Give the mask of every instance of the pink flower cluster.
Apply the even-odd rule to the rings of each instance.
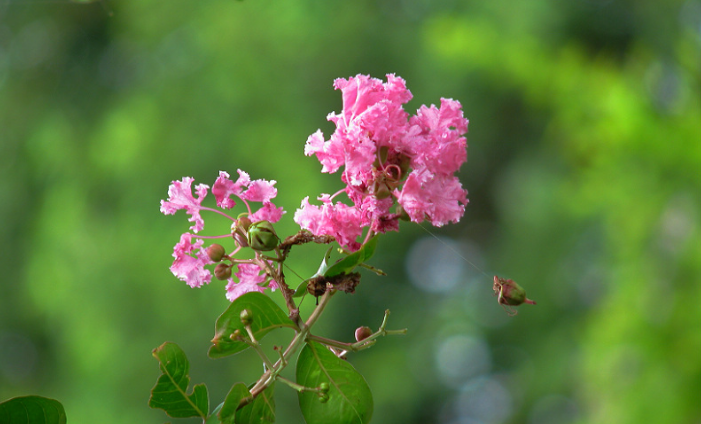
[[[386,82],[363,75],[334,81],[334,87],[342,92],[343,110],[338,114],[330,113],[327,119],[336,125],[336,130],[327,141],[319,130],[308,138],[305,148],[305,155],[315,155],[322,164],[322,172],[334,173],[343,168],[341,179],[347,186],[334,195],[324,194],[318,197],[320,205],[311,204],[307,196],[294,216],[295,223],[317,235],[331,235],[348,250],[355,251],[362,245],[358,240],[369,227],[365,237],[398,229],[400,218],[419,223],[427,220],[436,226],[459,221],[468,202],[467,194],[455,174],[467,159],[465,135],[468,125],[458,101],[442,98],[440,107],[422,105],[412,117],[402,108],[412,97],[403,79],[389,74]],[[218,261],[224,249],[204,250],[205,239],[233,237],[237,245],[233,253],[221,256],[232,264],[218,263],[216,270],[217,278],[228,279],[227,296],[231,301],[249,291],[263,292],[265,287],[278,288],[266,271],[274,264],[257,253],[255,259],[233,259],[234,254],[250,243],[248,229],[258,221],[278,222],[284,212],[270,201],[276,196],[275,181],[251,180],[248,174],[240,170],[238,180],[232,181],[223,170],[212,187],[217,206],[223,210],[236,206],[236,197],[246,205],[248,219],[233,219],[222,210],[201,206],[210,187],[199,183],[192,191],[193,178],[185,177],[180,181],[174,181],[168,189],[168,201],[161,201],[161,213],[172,214],[181,209],[190,215],[191,231],[183,234],[174,249],[174,261],[170,269],[174,275],[192,287],[199,287],[212,281],[212,272],[205,267]],[[219,236],[201,236],[195,235],[204,228],[203,211],[215,212],[233,221],[232,233]],[[353,205],[333,200],[344,191]],[[254,212],[248,202],[259,202],[263,205]]]
[[[305,147],[305,155],[315,155],[323,166],[322,172],[333,173],[343,167],[341,178],[346,185],[344,191],[353,203],[353,207],[334,200],[335,195],[322,194],[319,198],[320,206],[310,204],[307,196],[293,218],[299,225],[317,235],[332,235],[349,250],[357,250],[360,246],[358,239],[366,226],[374,233],[398,230],[398,220],[403,217],[418,223],[428,219],[435,227],[460,220],[468,203],[467,192],[454,174],[467,159],[465,132],[468,125],[458,101],[442,98],[440,107],[422,105],[414,116],[409,116],[403,107],[412,97],[403,79],[389,74],[386,82],[363,75],[334,81],[334,87],[342,92],[343,110],[338,114],[330,113],[327,119],[336,125],[335,131],[327,141],[320,130],[310,136]]]
[[[174,275],[192,287],[200,287],[211,282],[212,272],[204,266],[214,264],[203,247],[204,239],[231,237],[231,234],[204,237],[195,235],[204,228],[204,221],[200,214],[203,210],[217,213],[236,223],[236,219],[217,209],[202,206],[202,202],[207,195],[209,186],[200,184],[195,187],[196,198],[192,191],[193,178],[185,177],[180,181],[173,181],[169,187],[167,200],[161,200],[161,212],[169,216],[182,209],[190,216],[189,221],[194,223],[190,228],[193,233],[185,232],[175,246],[173,254],[175,259],[170,269]],[[212,188],[217,206],[223,209],[232,209],[237,203],[231,196],[239,198],[245,204],[250,222],[267,221],[273,223],[279,221],[284,212],[282,208],[277,208],[271,201],[276,195],[275,181],[256,180],[252,181],[247,173],[238,170],[239,177],[235,182],[229,179],[229,174],[221,171]],[[249,291],[264,292],[264,283],[269,279],[259,265],[249,260],[235,261],[237,266],[236,279],[229,277],[226,288],[228,300],[232,300]],[[249,202],[261,202],[262,206],[256,212],[252,211]],[[271,282],[268,287],[277,288],[276,282]],[[241,248],[239,247],[227,256],[232,256]]]

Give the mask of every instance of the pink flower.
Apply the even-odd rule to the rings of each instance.
[[[245,171],[238,170],[239,176],[236,182],[230,181],[228,173],[221,171],[212,189],[212,191],[215,196],[218,206],[228,209],[236,205],[236,202],[230,196],[237,196],[245,203],[250,215],[249,218],[253,222],[263,220],[267,220],[273,223],[279,221],[284,212],[281,208],[277,208],[269,201],[277,195],[277,189],[274,188],[275,180],[267,181],[262,179],[251,181],[249,176]],[[251,213],[251,209],[248,202],[263,202],[263,207],[255,213]]]
[[[273,223],[278,222],[281,218],[284,213],[285,213],[282,207],[277,208],[273,203],[267,202],[257,211],[249,216],[250,222],[267,221]]]
[[[224,209],[229,209],[237,205],[232,196],[238,197],[245,205],[250,222],[267,221],[273,223],[279,221],[284,213],[283,209],[275,206],[271,201],[277,194],[277,190],[274,186],[275,181],[257,180],[252,181],[247,173],[238,170],[239,177],[236,182],[230,181],[228,173],[221,171],[212,188],[217,206]],[[176,257],[170,269],[174,275],[192,287],[199,287],[211,281],[212,272],[204,266],[214,264],[203,247],[204,242],[203,238],[187,232],[181,235],[180,242],[175,245],[173,256]],[[191,186],[194,180],[190,177],[185,177],[180,181],[174,181],[168,189],[169,197],[167,201],[161,201],[161,211],[165,214],[174,214],[177,210],[185,209],[194,225],[190,229],[196,233],[204,228],[204,221],[201,215],[202,211],[214,212],[230,220],[233,224],[238,221],[222,211],[201,205],[206,196],[209,187],[200,183],[196,188],[197,199],[193,196]],[[240,294],[258,287],[257,291],[263,291],[264,287],[256,285],[270,278],[258,269],[254,276],[253,264],[238,264],[240,270],[236,275],[240,282],[235,286],[227,287],[227,298],[234,299]],[[239,242],[235,250],[224,257],[235,266],[239,260],[233,260],[232,256],[242,248],[247,246],[244,233],[243,242]],[[204,238],[225,238],[232,241],[232,233]],[[263,205],[255,211],[251,209],[251,202],[259,202]],[[275,288],[276,284],[272,283],[268,286]],[[231,278],[229,285],[234,284]]]
[[[388,231],[398,231],[399,219],[395,214],[390,213],[390,208],[394,205],[394,200],[391,196],[380,200],[373,196],[365,196],[358,208],[361,212],[362,216],[362,222],[363,226],[370,226],[371,231],[378,233],[384,233]]]
[[[340,245],[341,245],[352,251],[357,250],[361,245],[355,240],[362,234],[361,215],[359,210],[338,202],[334,205],[329,198],[327,194],[318,199],[323,201],[322,207],[309,204],[308,197],[302,200],[301,208],[296,211],[294,219],[302,228],[307,229],[314,234],[322,234],[334,236]]]
[[[256,202],[269,203],[271,199],[277,195],[277,189],[273,187],[276,182],[275,180],[268,181],[260,179],[259,180],[255,180],[250,183],[247,190],[243,193],[241,197],[246,200]]]
[[[408,127],[407,115],[401,106],[411,99],[412,95],[406,88],[404,80],[389,74],[387,83],[364,75],[353,76],[347,80],[337,79],[334,83],[335,88],[342,91],[343,99],[343,111],[339,114],[330,114],[327,119],[335,123],[337,128],[328,142],[319,143],[320,133],[313,141],[315,146],[323,147],[322,151],[336,153],[332,156],[326,157],[317,155],[327,172],[335,172],[339,166],[340,152],[343,152],[344,176],[349,184],[358,185],[367,182],[366,176],[376,159],[377,148],[385,146],[392,146],[402,139]],[[305,147],[305,154],[309,155],[319,150]]]
[[[194,180],[192,177],[183,177],[182,181],[173,181],[168,191],[169,196],[168,201],[161,200],[161,212],[168,215],[174,214],[177,210],[184,209],[190,216],[189,221],[194,222],[190,229],[196,233],[204,228],[204,222],[200,215],[201,203],[207,194],[208,186],[202,184],[196,185],[197,200],[192,196],[191,185]]]
[[[342,144],[338,143],[325,142],[321,130],[317,130],[314,134],[310,135],[306,143],[304,153],[308,156],[315,154],[323,166],[321,172],[334,173],[345,163],[344,157],[345,157],[343,146]]]
[[[170,269],[173,274],[181,280],[186,282],[189,286],[194,288],[199,287],[206,283],[211,282],[212,273],[203,266],[214,263],[209,258],[202,246],[204,242],[202,239],[197,239],[195,243],[191,243],[192,234],[188,233],[184,233],[181,237],[180,242],[175,245],[173,255],[175,259]],[[196,250],[194,257],[190,255]]]
[[[235,299],[244,294],[253,291],[263,293],[266,287],[261,286],[268,278],[266,275],[257,264],[242,263],[238,265],[238,271],[235,275],[238,280],[238,283],[231,277],[226,287],[226,298],[233,302]],[[273,290],[278,288],[277,284],[273,280],[268,286]]]
[[[458,179],[452,176],[442,177],[433,176],[426,171],[422,174],[413,172],[407,179],[401,191],[396,191],[397,200],[410,217],[411,221],[419,223],[428,218],[432,225],[440,227],[450,222],[457,223],[464,213],[467,202],[467,191],[463,189]]]
[[[234,207],[237,203],[229,197],[233,195],[240,197],[244,188],[250,184],[250,178],[248,174],[238,169],[239,177],[236,182],[232,182],[229,178],[229,173],[220,170],[219,175],[212,188],[212,192],[214,195],[218,206],[227,209]]]
[[[399,218],[405,212],[415,223],[427,219],[436,226],[458,221],[463,216],[468,195],[454,175],[467,159],[465,135],[469,121],[463,117],[460,102],[450,99],[441,99],[441,106],[421,106],[415,116],[410,117],[402,108],[412,97],[403,79],[389,74],[386,82],[363,75],[334,81],[334,87],[342,91],[343,109],[341,113],[329,115],[327,119],[337,124],[335,131],[326,142],[320,130],[310,136],[305,147],[305,155],[315,155],[322,164],[322,172],[334,173],[343,167],[341,179],[346,185],[345,192],[354,205],[349,206],[333,201],[334,196],[322,195],[322,206],[313,206],[305,199],[295,215],[295,222],[317,235],[331,235],[351,251],[359,248],[357,238],[362,235],[364,227],[369,227],[371,232],[397,231]]]
[[[410,152],[412,159],[411,166],[415,169],[425,169],[434,174],[447,176],[457,172],[461,166],[467,160],[466,139],[461,136],[467,132],[468,121],[463,116],[460,103],[451,99],[441,99],[441,108],[422,106],[410,120],[415,136],[411,137]]]
[[[230,181],[228,173],[221,171],[212,189],[212,191],[217,201],[218,206],[228,209],[232,207],[236,204],[230,197],[233,195],[243,200],[257,202],[267,203],[277,195],[277,189],[273,187],[276,182],[275,180],[267,181],[262,179],[251,181],[249,175],[245,172],[238,169],[239,177],[236,182]]]

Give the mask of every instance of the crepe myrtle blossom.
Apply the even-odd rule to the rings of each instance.
[[[170,268],[171,272],[178,278],[194,288],[210,282],[213,274],[206,266],[219,262],[215,274],[219,277],[224,276],[228,282],[226,286],[227,298],[232,301],[239,296],[250,291],[263,292],[266,287],[277,288],[277,284],[273,281],[267,284],[269,278],[263,269],[265,264],[254,259],[233,259],[234,255],[243,247],[248,247],[245,239],[248,229],[261,223],[273,223],[279,221],[284,212],[282,208],[277,208],[271,201],[276,195],[275,181],[257,180],[252,181],[247,173],[238,170],[239,177],[235,182],[230,179],[228,173],[221,171],[212,188],[217,206],[224,210],[233,208],[237,203],[234,198],[241,200],[247,209],[236,220],[219,209],[202,206],[202,202],[208,194],[209,186],[202,184],[196,185],[194,196],[192,188],[193,178],[185,177],[180,181],[173,181],[169,187],[167,200],[161,200],[161,212],[169,216],[180,210],[184,210],[190,216],[189,221],[194,224],[189,228],[192,232],[182,234],[179,242],[175,245],[173,255],[174,261]],[[204,211],[214,212],[232,221],[232,233],[216,236],[197,236],[198,232],[204,229],[204,220],[200,214]],[[243,239],[234,237],[237,247],[227,255],[221,245],[216,244],[204,248],[205,239],[228,238],[237,235],[244,235]],[[261,207],[254,211],[251,207],[252,202],[262,203]],[[219,261],[223,259],[229,260],[230,264]],[[236,269],[232,276],[232,268]]]
[[[262,293],[265,289],[265,284],[268,278],[258,264],[242,263],[238,265],[238,272],[235,274],[237,278],[238,282],[235,282],[231,277],[228,281],[226,288],[226,298],[233,302],[235,299],[244,294],[253,291],[257,291]],[[278,287],[277,283],[271,280],[268,286],[269,287],[274,290]]]
[[[322,172],[334,173],[343,167],[341,179],[346,185],[345,189],[333,195],[323,194],[318,198],[322,205],[312,205],[306,197],[294,217],[295,222],[316,235],[332,235],[348,250],[357,250],[361,245],[357,240],[367,226],[372,233],[398,230],[398,219],[407,219],[419,223],[427,219],[434,227],[460,221],[468,202],[467,194],[455,174],[467,159],[466,138],[468,120],[463,117],[460,102],[442,97],[440,107],[422,105],[412,117],[402,108],[412,97],[402,78],[389,74],[386,82],[363,75],[334,81],[334,87],[342,92],[343,106],[341,113],[328,115],[327,119],[336,125],[336,131],[326,141],[320,129],[308,138],[305,148],[306,156],[315,155],[322,165]],[[333,199],[343,191],[354,204],[350,206]]]

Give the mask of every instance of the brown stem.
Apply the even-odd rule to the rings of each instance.
[[[277,269],[272,268],[270,264],[260,253],[256,253],[259,264],[262,264],[267,273],[278,285],[285,301],[289,314],[290,319],[297,325],[299,325],[299,310],[296,305],[293,298],[294,292],[286,283],[284,274],[281,268],[282,260],[279,261]],[[276,250],[279,259],[281,258],[279,250],[277,248]]]
[[[284,260],[288,255],[292,247],[291,246],[304,244],[312,242],[319,244],[329,244],[336,240],[334,237],[326,235],[318,235],[320,236],[313,235],[309,230],[301,230],[296,234],[288,237],[278,246],[281,255],[281,259]]]
[[[240,408],[251,402],[257,396],[265,390],[272,381],[282,370],[289,362],[288,358],[295,353],[306,340],[311,328],[321,315],[324,309],[335,292],[331,286],[327,286],[327,291],[320,299],[319,303],[305,323],[301,324],[299,331],[281,356],[272,367],[265,372],[250,390],[251,396],[245,398],[240,401],[238,408]]]

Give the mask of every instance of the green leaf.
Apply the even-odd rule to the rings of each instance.
[[[364,262],[372,257],[376,248],[378,237],[377,235],[371,239],[357,251],[342,258],[332,265],[328,264],[332,248],[328,249],[317,272],[309,279],[305,280],[297,287],[293,296],[296,298],[304,296],[308,292],[307,287],[310,281],[315,278],[321,276],[330,278],[344,274],[350,274],[356,267],[361,265],[381,275],[384,274],[382,271],[364,264]]]
[[[306,387],[314,388],[319,387],[322,382],[328,383],[329,387],[328,393],[329,397],[326,403],[321,402],[317,393],[308,391],[299,392],[299,403],[307,424],[364,424],[370,421],[373,411],[373,402],[372,395],[365,379],[347,361],[340,359],[324,346],[318,343],[309,341],[300,353],[297,363],[297,383]]]
[[[0,423],[5,424],[66,424],[66,417],[64,409],[61,403],[56,400],[37,396],[25,396],[23,397],[16,397],[0,403]]]
[[[244,350],[250,346],[244,342],[230,339],[230,335],[238,329],[242,336],[249,337],[239,316],[244,309],[249,311],[252,317],[251,328],[255,338],[259,341],[269,332],[275,328],[284,327],[296,328],[295,324],[291,321],[281,308],[268,297],[258,292],[249,292],[237,298],[217,320],[215,326],[215,336],[212,341],[213,345],[209,348],[208,356],[212,358],[219,358],[234,354]]]
[[[205,423],[206,424],[221,424],[222,422],[220,416],[220,411],[221,411],[224,404],[224,402],[221,402],[212,412],[207,419]]]
[[[319,276],[323,276],[329,268],[328,262],[330,258],[333,247],[329,247],[324,256],[318,270],[312,277],[301,282],[297,287],[293,296],[295,298],[302,297],[307,294],[307,287],[310,280],[314,278]]]
[[[271,384],[251,402],[240,409],[236,411],[235,424],[247,424],[262,423],[260,424],[274,423],[275,421],[274,384]]]
[[[329,247],[329,248],[326,252],[319,267],[319,268],[314,276],[325,275],[326,271],[328,270],[330,266],[328,262],[330,258],[333,247]]]
[[[151,391],[151,396],[149,400],[149,407],[163,409],[168,415],[175,418],[194,417],[201,417],[204,421],[208,414],[209,406],[208,391],[204,384],[194,385],[192,395],[187,395],[187,389],[190,381],[189,372],[189,363],[182,349],[174,343],[167,342],[153,350],[153,356],[159,361],[162,374],[158,379],[156,384]]]
[[[372,238],[357,251],[340,260],[326,270],[326,271],[323,275],[326,277],[333,277],[342,274],[349,274],[357,266],[371,258],[373,255],[377,245],[378,237],[377,235]]]
[[[235,421],[235,415],[241,400],[251,395],[247,387],[242,383],[236,383],[230,390],[226,397],[221,410],[218,415],[221,423],[224,424],[233,424]]]
[[[292,297],[295,298],[299,298],[305,296],[307,292],[307,286],[310,279],[309,279],[302,281],[297,287]]]
[[[241,400],[252,395],[249,390],[243,383],[237,383],[232,387],[227,396],[220,413],[219,418],[222,424],[234,424],[273,423],[275,420],[275,406],[273,396],[273,385],[270,385],[264,392],[260,394],[251,402],[239,409],[238,408]]]

